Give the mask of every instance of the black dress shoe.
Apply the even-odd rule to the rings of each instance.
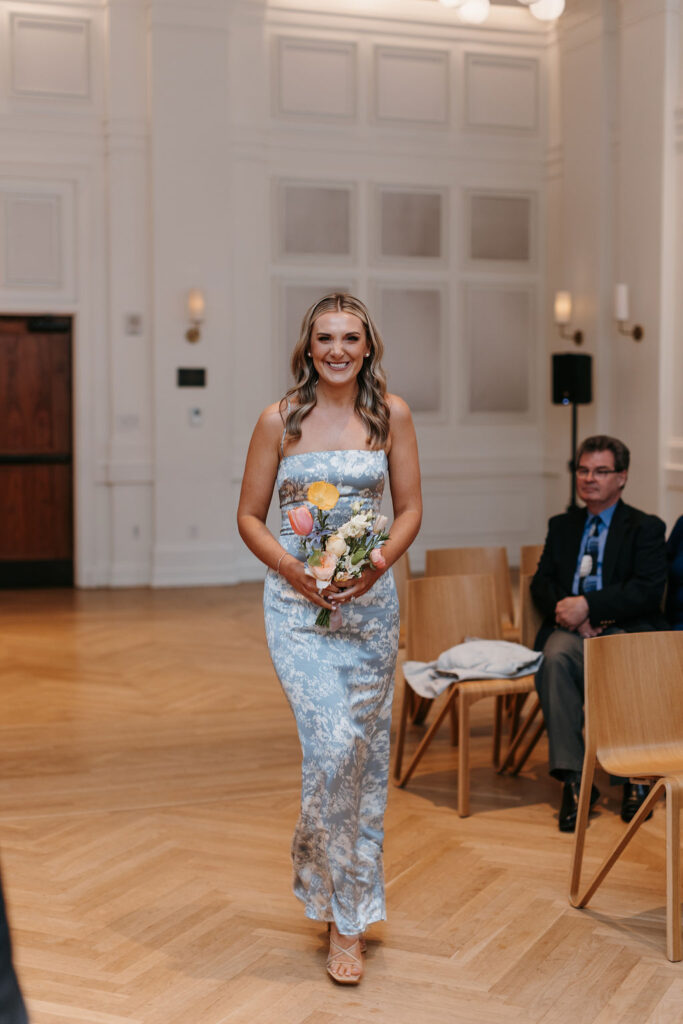
[[[623,788],[623,795],[621,807],[621,820],[628,824],[633,818],[650,792],[651,784],[643,783],[636,783],[626,782]],[[649,820],[652,816],[652,811],[650,811],[645,820]]]
[[[576,827],[580,789],[580,781],[566,781],[563,785],[562,803],[560,807],[558,823],[560,832],[574,832]],[[592,807],[600,796],[599,790],[593,785],[591,792],[590,806]]]

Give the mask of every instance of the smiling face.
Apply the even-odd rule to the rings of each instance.
[[[330,311],[317,317],[312,327],[309,345],[309,351],[320,381],[336,386],[348,384],[355,380],[363,365],[364,358],[370,351],[363,322],[354,314],[342,311]]]
[[[615,472],[615,458],[611,450],[584,452],[580,457],[577,468],[577,493],[592,515],[598,514],[615,503],[620,496],[627,479],[627,471]]]

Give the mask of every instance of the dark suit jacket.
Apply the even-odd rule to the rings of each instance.
[[[603,589],[585,594],[591,625],[604,627],[615,625],[629,632],[649,631],[668,628],[660,609],[667,577],[667,567],[664,523],[656,516],[647,514],[626,504],[620,498],[615,509],[607,537],[602,568]],[[570,511],[551,518],[542,556],[531,584],[531,593],[535,604],[545,617],[536,640],[536,647],[540,650],[555,625],[555,604],[571,594],[587,512],[585,508]]]

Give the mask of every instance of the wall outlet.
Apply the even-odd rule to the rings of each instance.
[[[189,420],[190,426],[197,427],[203,425],[203,410],[198,407],[194,407],[189,410]]]

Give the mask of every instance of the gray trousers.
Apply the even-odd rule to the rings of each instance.
[[[564,780],[568,773],[582,773],[584,750],[583,730],[584,716],[584,672],[583,639],[577,634],[558,627],[550,635],[543,648],[544,659],[535,681],[547,728],[549,744],[549,771],[553,777]],[[624,632],[619,627],[610,627],[604,631],[604,635]]]

